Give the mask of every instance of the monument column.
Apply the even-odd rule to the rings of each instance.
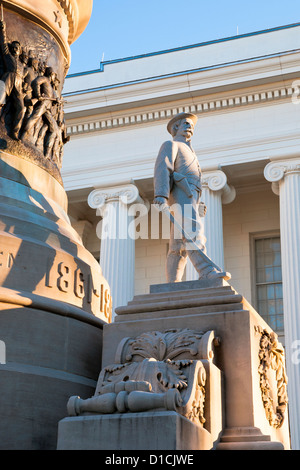
[[[64,146],[69,140],[66,131],[62,93],[65,77],[71,61],[70,46],[86,28],[92,12],[92,0],[2,0],[0,12],[0,110],[0,318],[1,344],[5,346],[6,358],[0,365],[1,394],[0,399],[0,450],[55,450],[57,443],[57,423],[64,416],[67,399],[74,392],[89,396],[95,389],[101,364],[103,326],[110,321],[111,309],[109,285],[102,275],[100,266],[84,246],[81,237],[71,225],[68,215],[68,201],[61,174]]]
[[[201,201],[204,202],[207,207],[207,213],[203,219],[205,236],[207,240],[206,242],[207,254],[217,265],[224,269],[223,227],[222,204],[229,204],[235,199],[236,193],[234,188],[227,183],[227,176],[223,171],[219,170],[207,171],[202,174],[202,194]],[[196,271],[189,260],[188,261],[186,272],[186,279],[190,280],[199,279]]]
[[[118,307],[126,305],[128,301],[132,299],[134,295],[135,252],[135,239],[134,234],[129,231],[130,224],[134,221],[134,216],[130,215],[129,208],[133,203],[143,203],[136,186],[131,184],[121,186],[97,189],[90,193],[88,199],[88,203],[92,208],[97,209],[98,215],[102,215],[102,225],[100,233],[101,240],[100,263],[103,273],[110,286],[113,304],[113,310]]]
[[[272,183],[272,191],[280,197],[280,229],[281,243],[284,319],[285,344],[287,364],[291,435],[293,450],[300,449],[300,405],[299,400],[300,378],[299,352],[300,336],[300,319],[299,315],[300,295],[300,224],[299,220],[300,208],[300,159],[291,159],[293,160],[276,161],[269,163],[265,168],[264,174],[266,179]]]

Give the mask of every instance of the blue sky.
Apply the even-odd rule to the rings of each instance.
[[[85,31],[71,47],[72,55],[72,61],[69,73],[78,73],[98,69],[102,57],[106,61],[199,43],[211,40],[243,34],[289,24],[300,22],[300,0],[187,0],[94,0],[92,17]]]

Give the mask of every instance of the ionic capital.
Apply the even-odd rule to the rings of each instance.
[[[96,189],[89,194],[88,199],[88,203],[91,208],[97,209],[101,209],[107,204],[111,202],[120,202],[126,205],[130,205],[136,203],[143,203],[143,201],[139,194],[138,188],[132,184]]]
[[[228,185],[227,180],[227,176],[223,171],[219,170],[213,171],[207,171],[202,174],[202,183],[203,189],[208,189],[211,191],[217,192],[220,191],[223,204],[227,204],[232,203],[236,196],[236,192],[234,187]]]
[[[264,170],[264,176],[266,180],[272,183],[272,189],[275,194],[279,195],[279,187],[280,181],[284,179],[284,177],[290,174],[300,174],[300,159],[290,159],[286,160],[274,161],[267,164]]]

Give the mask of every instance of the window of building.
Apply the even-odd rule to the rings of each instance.
[[[255,277],[255,290],[256,308],[259,313],[273,330],[278,333],[283,332],[284,327],[283,322],[283,303],[282,280],[281,259],[280,238],[278,234],[273,236],[254,237]]]

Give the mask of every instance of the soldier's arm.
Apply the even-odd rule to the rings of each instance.
[[[42,98],[41,90],[41,86],[44,81],[44,77],[40,76],[37,77],[37,78],[33,80],[32,85],[33,93],[35,98],[39,99]]]
[[[177,153],[177,147],[175,143],[171,141],[166,141],[161,147],[158,155],[156,160],[154,172],[154,203],[163,203],[163,197],[166,203],[169,197],[171,189],[171,177],[174,170],[174,165]]]
[[[2,52],[5,55],[9,53],[9,49],[7,41],[6,29],[6,25],[4,21],[0,20],[0,44]]]

